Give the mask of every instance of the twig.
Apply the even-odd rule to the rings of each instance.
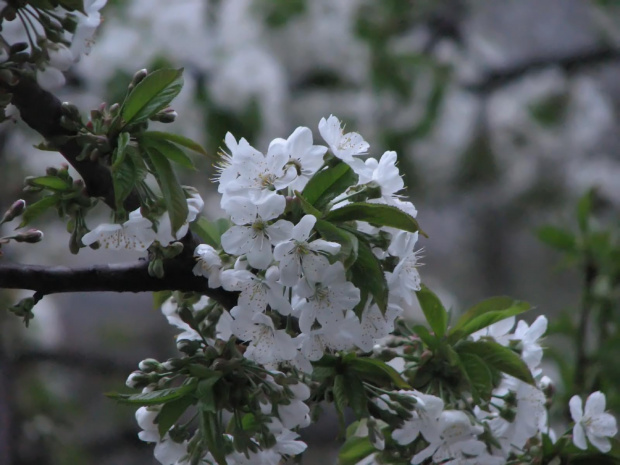
[[[15,289],[26,289],[48,294],[74,292],[95,292],[99,291],[116,292],[148,292],[170,290],[199,292],[215,300],[229,310],[236,305],[237,293],[225,291],[221,288],[215,289],[208,288],[208,282],[205,278],[193,275],[192,268],[183,260],[169,260],[164,262],[165,276],[161,279],[148,275],[148,261],[141,260],[136,262],[127,263],[98,265],[74,268],[62,266],[47,267],[34,265],[12,264],[0,264],[0,288]]]
[[[81,161],[77,159],[81,153],[82,149],[73,138],[66,139],[66,136],[73,136],[77,134],[64,128],[60,124],[62,113],[60,100],[51,93],[41,88],[31,77],[21,76],[18,83],[5,89],[13,94],[12,103],[19,109],[22,120],[53,144],[69,163],[73,166],[83,179],[89,196],[102,198],[111,208],[115,208],[113,183],[109,168],[98,162],[94,162],[87,158]],[[139,207],[139,199],[136,193],[132,192],[123,204],[129,212]]]
[[[465,84],[465,88],[476,93],[485,94],[489,93],[529,73],[550,67],[557,67],[561,68],[567,72],[572,72],[586,66],[613,61],[620,61],[620,50],[609,47],[600,47],[568,55],[552,57],[544,57],[536,58],[499,69],[487,72],[481,79],[476,82]]]

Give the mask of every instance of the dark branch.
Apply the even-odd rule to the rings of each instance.
[[[109,168],[98,162],[94,162],[87,158],[81,161],[76,160],[83,150],[72,137],[67,140],[65,136],[73,136],[77,134],[62,127],[60,123],[62,113],[60,100],[52,94],[39,86],[34,79],[26,76],[21,76],[17,84],[6,89],[13,94],[12,102],[19,110],[22,119],[33,129],[38,132],[47,140],[52,143],[65,158],[69,164],[73,166],[83,179],[89,196],[102,198],[107,205],[115,209],[113,184]],[[125,208],[129,211],[139,207],[139,200],[134,191],[125,202]]]
[[[574,72],[584,67],[607,62],[620,60],[620,50],[608,47],[601,47],[568,55],[555,57],[546,57],[536,58],[499,69],[490,71],[484,75],[481,79],[476,82],[466,84],[465,87],[474,92],[484,94],[489,93],[529,73],[550,67],[558,67],[569,73]]]
[[[119,264],[97,265],[88,267],[74,268],[59,266],[47,267],[34,265],[0,264],[0,288],[15,289],[26,289],[46,294],[77,292],[95,292],[99,291],[116,292],[148,292],[168,290],[175,290],[189,292],[198,292],[213,299],[229,310],[236,305],[237,293],[227,292],[220,288],[212,289],[208,287],[208,282],[205,278],[193,275],[192,268],[185,261],[175,260],[164,261],[165,276],[161,279],[148,275],[148,261],[141,261]]]

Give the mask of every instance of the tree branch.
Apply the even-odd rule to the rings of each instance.
[[[145,259],[130,263],[111,264],[72,268],[63,266],[55,266],[49,267],[33,265],[7,264],[0,264],[0,288],[13,289],[26,289],[48,294],[75,292],[148,292],[168,290],[175,290],[189,292],[198,292],[213,299],[228,309],[235,307],[238,293],[225,291],[221,288],[215,289],[208,288],[208,281],[203,277],[194,275],[191,268],[186,261],[174,260],[164,261],[165,276],[161,279],[148,275],[148,263]]]
[[[43,89],[30,77],[22,75],[16,85],[7,87],[7,91],[13,93],[12,103],[19,109],[21,117],[31,128],[38,132],[47,140],[51,142],[80,175],[84,181],[89,196],[102,198],[107,205],[114,209],[115,207],[113,184],[109,168],[97,161],[94,162],[87,158],[81,161],[77,159],[81,153],[82,149],[72,137],[67,140],[65,136],[76,136],[75,132],[68,130],[61,126],[60,122],[62,114],[61,101],[51,93]],[[132,192],[123,204],[129,212],[139,207],[139,199],[136,193]]]
[[[595,48],[568,55],[553,57],[542,57],[536,58],[499,69],[493,70],[487,73],[479,80],[475,82],[467,84],[464,87],[473,92],[483,94],[487,94],[529,73],[550,67],[558,67],[567,72],[573,72],[585,66],[589,66],[601,63],[620,60],[620,50],[605,46],[603,47]]]

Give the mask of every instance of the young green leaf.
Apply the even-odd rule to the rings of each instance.
[[[443,337],[447,328],[448,318],[448,314],[438,297],[428,288],[423,284],[421,291],[416,291],[416,296],[429,325],[439,338]]]
[[[467,336],[494,323],[519,314],[531,309],[530,304],[526,302],[513,300],[511,297],[499,296],[487,299],[475,305],[462,315],[454,327],[450,330],[450,341],[454,342]]]
[[[55,176],[41,176],[28,179],[28,184],[37,185],[35,186],[46,188],[55,191],[65,191],[69,190],[73,187],[65,180]]]
[[[340,162],[334,166],[329,167],[315,174],[309,181],[303,191],[303,196],[307,201],[321,211],[329,202],[342,193],[350,186],[356,184],[358,177],[346,163]]]
[[[373,297],[381,312],[383,313],[387,310],[388,296],[388,285],[380,263],[366,242],[362,241],[358,241],[358,249],[357,258],[351,267],[353,284],[359,289],[367,289]]]
[[[296,198],[299,199],[300,204],[304,213],[315,216],[317,219],[321,218],[322,214],[319,210],[315,208],[312,204],[305,199],[302,194],[297,191],[295,191]]]
[[[493,368],[519,379],[529,384],[534,384],[534,380],[529,369],[523,360],[512,350],[494,341],[462,341],[456,346],[456,350],[459,355],[468,354],[476,355]]]
[[[354,371],[363,379],[374,382],[379,385],[388,385],[392,384],[400,389],[411,389],[411,387],[407,384],[396,370],[381,360],[364,357],[357,357],[348,363],[352,370]]]
[[[163,303],[169,298],[172,296],[172,291],[165,290],[167,291],[157,291],[153,292],[153,305],[156,310],[160,308]]]
[[[344,421],[344,411],[348,404],[346,385],[345,378],[343,374],[339,374],[335,376],[332,390],[333,392],[334,403],[338,416],[341,429],[343,431],[345,426]]]
[[[318,220],[315,224],[315,228],[324,240],[340,243],[341,248],[337,256],[344,264],[345,268],[349,268],[357,260],[358,254],[359,241],[356,236],[324,220]]]
[[[50,208],[54,207],[59,202],[59,198],[55,196],[50,195],[45,197],[34,203],[26,207],[21,217],[23,219],[17,228],[21,228],[31,223],[35,219],[37,218]]]
[[[344,383],[347,401],[358,419],[368,416],[368,409],[367,405],[368,401],[364,387],[360,378],[353,373],[347,371],[344,376],[345,384]]]
[[[123,203],[132,191],[139,179],[138,171],[131,158],[125,158],[124,163],[118,165],[112,169],[112,177],[116,209],[123,210]]]
[[[474,354],[464,352],[459,355],[463,369],[464,369],[468,377],[472,387],[483,400],[488,401],[490,398],[493,390],[492,375],[486,363],[478,356]]]
[[[148,131],[143,133],[142,137],[146,137],[152,140],[165,140],[184,147],[189,149],[204,156],[209,157],[208,152],[198,143],[190,139],[180,135],[172,133],[167,132],[153,131]]]
[[[170,160],[184,167],[192,170],[196,169],[192,161],[184,151],[174,144],[164,139],[151,138],[144,135],[140,139],[140,144],[148,147],[147,150],[151,148],[156,150]]]
[[[162,407],[155,420],[155,422],[158,426],[158,430],[160,437],[164,436],[176,422],[187,409],[190,406],[196,402],[195,398],[192,396],[185,396],[175,400],[165,403]]]
[[[116,169],[124,162],[127,148],[130,141],[130,134],[126,132],[121,132],[118,137],[117,142],[117,146],[114,151],[112,155],[112,163],[111,168],[113,172]]]
[[[412,329],[427,347],[433,351],[437,351],[439,344],[439,340],[436,335],[432,335],[426,327],[421,325],[416,325],[412,327]]]
[[[207,244],[215,248],[221,247],[221,236],[230,226],[229,220],[222,218],[212,222],[203,217],[200,217],[194,222],[190,224],[190,229],[202,239]]]
[[[553,226],[549,225],[538,228],[536,232],[538,238],[547,245],[559,251],[568,252],[575,252],[577,244],[574,234],[569,231]]]
[[[388,226],[411,232],[415,232],[419,231],[419,226],[415,218],[401,210],[393,206],[361,202],[349,204],[331,211],[325,216],[325,220],[332,222],[342,222],[356,220],[363,221],[382,226]]]
[[[121,114],[125,124],[132,124],[147,120],[150,117],[167,107],[171,102],[179,93],[183,85],[183,79],[182,77],[183,69],[159,69],[149,74],[134,88],[125,101],[121,110]]]
[[[173,400],[179,399],[195,391],[196,387],[196,383],[189,383],[178,387],[165,389],[143,393],[135,394],[106,393],[106,396],[122,403],[145,406],[150,405],[156,405],[166,403]]]
[[[147,146],[147,153],[155,170],[155,175],[162,192],[165,204],[171,221],[172,231],[176,232],[181,228],[187,219],[188,213],[188,207],[184,192],[179,183],[168,159],[157,150]]]
[[[374,447],[367,436],[359,437],[361,436],[350,436],[340,449],[338,457],[338,465],[354,465],[361,461],[377,450]]]

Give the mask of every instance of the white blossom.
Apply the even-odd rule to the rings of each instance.
[[[238,337],[250,343],[244,354],[245,357],[258,363],[263,365],[277,363],[283,361],[291,360],[296,357],[297,351],[295,345],[291,337],[283,330],[276,330],[273,323],[272,319],[263,313],[257,313],[251,316],[235,307],[230,311],[235,320],[231,323],[232,332]]]
[[[326,267],[319,283],[311,284],[302,280],[295,288],[299,295],[308,299],[297,307],[300,314],[299,324],[302,332],[310,332],[316,319],[323,327],[337,323],[343,320],[347,310],[352,310],[360,299],[360,291],[351,282],[347,281],[342,263],[337,262]]]
[[[328,147],[313,145],[312,133],[308,127],[298,127],[287,140],[277,138],[270,143],[268,153],[276,154],[285,153],[289,158],[287,164],[294,168],[297,176],[289,186],[290,189],[300,191],[304,188],[308,181],[319,169],[323,164],[323,159]]]
[[[586,436],[590,443],[605,454],[611,450],[611,445],[609,439],[617,434],[617,423],[615,418],[610,414],[605,412],[606,406],[606,399],[604,394],[599,391],[596,391],[588,396],[585,406],[585,412],[583,408],[582,399],[576,395],[570,399],[569,404],[572,419],[576,422],[573,431],[573,441],[576,446],[583,450],[587,449],[587,445]]]
[[[356,155],[361,155],[366,153],[370,145],[364,140],[360,134],[353,132],[344,134],[343,128],[338,118],[332,115],[328,119],[322,118],[319,124],[319,131],[324,140],[328,143],[330,149],[335,156],[349,165],[357,174],[365,171],[366,167],[363,161],[358,158],[352,158]]]
[[[279,220],[272,224],[268,222],[280,215],[284,210],[284,200],[282,196],[272,196],[265,202],[259,205],[252,204],[246,199],[242,197],[234,197],[229,199],[228,205],[231,218],[235,224],[221,236],[222,246],[227,253],[235,255],[246,255],[249,264],[254,268],[267,269],[273,260],[272,246],[290,239],[293,227],[291,222],[284,220]],[[282,199],[281,205],[278,199]]]
[[[411,461],[412,465],[420,464],[425,460],[432,456],[434,463],[445,463],[458,464],[464,459],[475,457],[485,453],[486,449],[486,445],[476,437],[483,432],[483,428],[478,425],[474,425],[468,415],[462,411],[456,410],[447,410],[442,412],[437,423],[437,428],[439,433],[438,437],[432,439],[427,447],[415,455]]]
[[[207,244],[199,244],[194,251],[194,256],[197,260],[197,262],[193,269],[193,275],[202,276],[208,279],[209,288],[216,288],[221,286],[220,276],[222,263],[219,253],[211,246]]]
[[[279,263],[282,283],[289,287],[297,284],[302,276],[311,282],[317,282],[320,278],[320,274],[329,264],[325,254],[334,255],[340,250],[340,244],[319,239],[308,242],[313,227],[317,219],[312,215],[306,215],[293,227],[290,240],[279,243],[274,250],[274,257]]]

